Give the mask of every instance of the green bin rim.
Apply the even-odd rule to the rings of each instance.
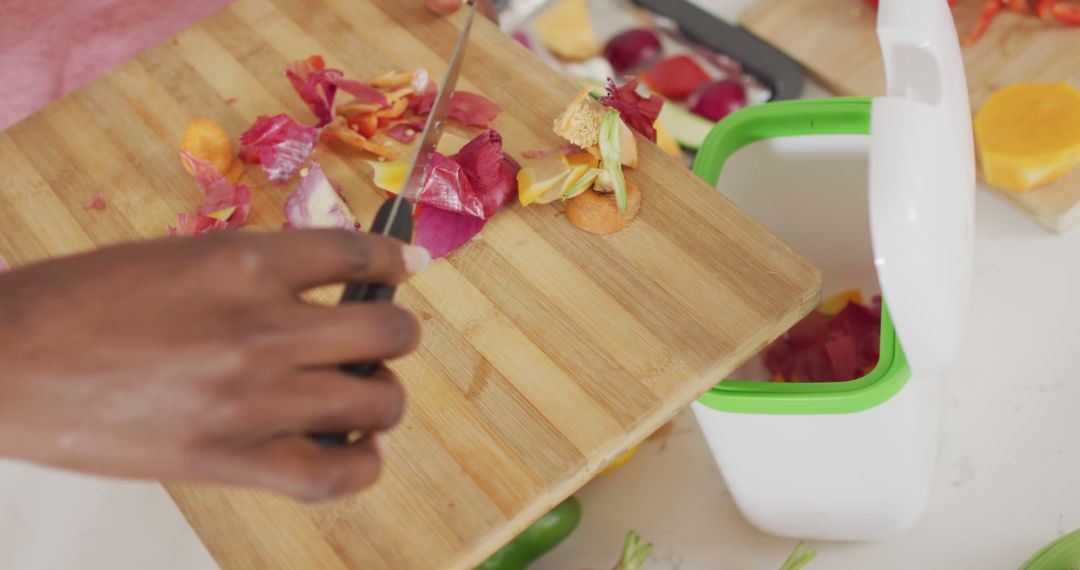
[[[714,410],[737,413],[774,414],[835,414],[865,411],[884,403],[903,388],[911,376],[910,368],[897,338],[887,303],[883,301],[882,310],[879,362],[870,373],[853,381],[784,383],[724,380],[698,399],[699,403]],[[781,137],[840,134],[870,135],[873,98],[861,97],[838,98],[783,101],[747,107],[733,113],[718,123],[706,138],[694,162],[694,172],[713,187],[717,185],[724,163],[738,150],[754,142]]]

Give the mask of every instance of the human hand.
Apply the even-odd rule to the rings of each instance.
[[[64,468],[112,476],[259,486],[312,501],[359,490],[375,480],[381,463],[374,435],[349,448],[323,448],[305,437],[304,433],[361,431],[370,435],[394,426],[403,412],[403,392],[392,372],[384,368],[363,381],[338,370],[342,363],[388,360],[408,353],[418,344],[419,326],[411,314],[389,302],[320,307],[300,301],[299,292],[316,286],[348,280],[397,284],[428,264],[427,252],[384,237],[333,230],[268,233],[229,232],[191,239],[173,239],[127,244],[0,273],[0,454]]]

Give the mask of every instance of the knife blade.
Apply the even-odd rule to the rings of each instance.
[[[468,0],[469,10],[426,123],[401,191],[387,200],[378,210],[371,227],[370,233],[393,237],[411,244],[413,231],[413,214],[427,177],[430,164],[444,127],[450,107],[451,99],[459,77],[465,50],[476,12],[476,0]],[[366,282],[347,284],[339,303],[388,302],[394,298],[395,286]],[[362,436],[357,432],[311,434],[311,438],[322,445],[330,447],[343,447],[359,441]],[[380,366],[381,362],[360,362],[342,365],[341,370],[360,378],[368,376]]]

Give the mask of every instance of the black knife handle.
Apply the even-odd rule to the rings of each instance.
[[[399,196],[394,196],[386,201],[378,210],[369,233],[387,235],[398,239],[406,243],[411,243],[413,231],[412,209],[407,200]],[[372,283],[348,283],[339,303],[363,303],[392,301],[396,290],[394,286]],[[382,363],[378,362],[359,362],[341,365],[342,370],[358,378],[370,376]],[[349,434],[339,433],[322,433],[309,436],[315,441],[324,446],[331,447],[343,447],[348,444]]]

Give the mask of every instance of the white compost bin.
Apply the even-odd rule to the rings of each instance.
[[[971,283],[975,173],[969,102],[960,52],[952,18],[945,0],[881,0],[877,28],[884,58],[888,89],[885,97],[790,101],[745,108],[720,122],[705,141],[694,170],[822,269],[826,295],[854,287],[883,296],[880,360],[870,375],[847,382],[781,383],[726,380],[693,404],[694,412],[737,505],[750,522],[769,534],[820,540],[876,540],[894,535],[913,525],[925,507],[936,449],[940,374],[955,358],[962,340]]]

